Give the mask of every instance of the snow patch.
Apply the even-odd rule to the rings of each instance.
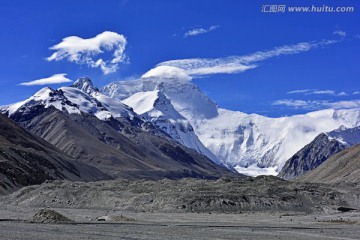
[[[125,105],[132,107],[135,112],[141,115],[154,109],[154,105],[156,100],[158,99],[158,95],[159,91],[157,89],[156,91],[140,92],[137,93],[122,101]],[[156,117],[160,117],[162,115],[156,115]]]
[[[255,164],[252,165],[247,167],[235,166],[236,171],[242,174],[254,177],[261,175],[272,175],[276,176],[278,174],[277,169],[276,167],[262,168],[260,168]]]

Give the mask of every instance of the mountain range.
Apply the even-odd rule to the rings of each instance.
[[[197,86],[187,79],[176,76],[158,77],[146,74],[139,80],[114,82],[101,88],[102,93],[116,100],[131,105],[138,114],[146,117],[150,116],[152,122],[167,120],[168,121],[185,118],[187,126],[191,126],[191,128],[202,144],[218,159],[214,162],[219,161],[230,168],[234,168],[241,173],[253,176],[264,174],[277,175],[283,167],[288,159],[313,140],[321,133],[328,132],[343,126],[347,128],[352,128],[360,125],[360,109],[336,110],[330,109],[312,112],[306,114],[287,117],[271,118],[255,114],[247,114],[242,112],[229,110],[221,108],[200,90]],[[148,102],[147,98],[150,94],[161,96],[169,101],[167,105],[171,104],[171,111],[155,111],[140,104],[142,102]],[[189,144],[185,135],[179,135],[174,138],[181,142],[187,142],[187,146],[205,154],[199,149],[198,144]],[[214,159],[211,155],[206,154],[209,158]]]
[[[337,110],[329,109],[289,117],[271,118],[255,114],[248,114],[221,108],[188,79],[177,76],[162,77],[146,74],[141,78],[136,80],[113,82],[100,89],[94,87],[90,79],[86,77],[78,79],[72,86],[56,89],[44,88],[26,100],[0,108],[3,113],[34,133],[53,144],[68,155],[98,168],[102,171],[115,177],[146,176],[168,177],[173,176],[192,176],[213,177],[236,170],[238,173],[254,176],[265,174],[277,175],[288,160],[305,146],[313,141],[319,134],[329,132],[339,128],[354,128],[360,125],[360,109]],[[177,153],[183,159],[179,163]],[[195,166],[199,167],[193,172]]]
[[[191,177],[204,178],[217,178],[228,175],[235,175],[235,173],[214,163],[205,156],[178,143],[165,132],[144,119],[124,104],[100,93],[88,78],[81,78],[71,86],[52,89],[47,87],[42,89],[29,98],[21,102],[2,108],[2,112],[22,126],[50,143],[71,157],[86,164],[90,165],[115,178],[146,178],[150,179]]]

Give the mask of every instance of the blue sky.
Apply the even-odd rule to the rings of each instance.
[[[25,99],[44,86],[56,88],[70,83],[39,85],[30,84],[33,80],[73,81],[82,76],[89,76],[99,88],[113,81],[137,78],[158,64],[179,67],[192,77],[192,81],[224,108],[274,117],[297,114],[325,108],[347,108],[360,107],[360,89],[359,85],[360,67],[359,59],[360,53],[360,2],[356,0],[327,1],[315,0],[304,1],[250,0],[195,1],[191,0],[137,0],[121,1],[67,0],[55,1],[38,0],[26,1],[13,0],[0,2],[1,51],[0,106]],[[306,12],[299,13],[289,12],[288,8],[313,6],[354,7],[354,12]],[[285,12],[261,12],[262,7],[285,5]]]

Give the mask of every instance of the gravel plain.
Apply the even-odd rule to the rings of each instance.
[[[0,222],[0,239],[42,239],[46,240],[65,239],[181,239],[289,239],[299,240],[312,239],[359,239],[360,233],[360,212],[336,213],[323,215],[319,214],[260,213],[251,212],[238,214],[199,213],[160,213],[111,211],[84,209],[53,209],[75,221],[71,223],[31,223],[31,218],[39,209],[34,208],[8,207],[3,206],[0,212],[2,218]],[[121,215],[135,220],[133,221],[98,221],[97,218],[103,216],[119,216]]]
[[[65,239],[228,239],[295,239],[360,239],[360,189],[358,184],[342,184],[334,185],[287,182],[273,177],[259,177],[245,180],[232,179],[222,179],[214,181],[189,179],[152,181],[142,180],[137,181],[119,180],[90,183],[55,181],[23,188],[9,195],[0,197],[0,239],[42,239],[46,240]],[[70,220],[66,222],[34,221],[34,217],[42,209],[53,210]],[[354,210],[343,212],[339,211],[339,207],[355,208]]]

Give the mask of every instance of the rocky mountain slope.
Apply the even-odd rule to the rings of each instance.
[[[326,183],[347,182],[358,183],[360,179],[360,144],[357,144],[338,153],[332,156],[323,163],[318,167],[304,175],[294,180],[298,181],[307,182]]]
[[[285,165],[281,171],[278,176],[284,179],[289,180],[297,177],[302,175],[311,170],[317,167],[325,161],[331,156],[341,151],[346,148],[354,145],[360,143],[360,127],[348,128],[341,126],[341,127],[332,131],[327,133],[323,133],[318,136],[310,143],[303,148],[287,161]]]
[[[326,134],[319,134],[312,142],[308,144],[287,161],[285,165],[280,172],[278,176],[282,178],[287,180],[291,180],[297,177],[302,175],[311,170],[316,168],[332,155],[337,153],[346,148],[346,146],[334,139],[330,139]]]
[[[50,144],[19,126],[15,122],[0,114],[0,194],[9,193],[21,187],[34,184],[39,184],[47,180],[58,180],[63,179],[77,181],[92,181],[110,179],[110,177],[97,169],[75,160],[69,157]]]
[[[123,101],[129,104],[129,99],[135,100],[138,94],[144,95],[155,91],[164,95],[170,102],[174,109],[190,123],[196,135],[203,145],[207,148],[224,164],[234,168],[239,172],[249,175],[269,174],[277,175],[284,165],[286,161],[321,133],[328,132],[343,126],[350,128],[360,125],[360,109],[342,110],[335,110],[329,109],[290,117],[270,118],[255,114],[250,114],[222,109],[208,97],[195,85],[187,79],[174,76],[163,77],[146,74],[138,80],[114,82],[102,88],[101,92],[114,99]],[[152,115],[152,121],[156,122],[157,115]],[[136,106],[136,101],[131,101],[132,106]],[[167,114],[163,112],[159,121]],[[196,146],[188,146],[196,150]]]
[[[157,128],[137,114],[129,107],[111,98],[99,93],[88,78],[81,78],[70,87],[65,87],[55,90],[48,88],[44,88],[25,101],[2,108],[3,112],[7,114],[18,123],[57,147],[72,157],[96,167],[102,171],[115,177],[130,178],[161,178],[165,177],[174,178],[186,177],[217,178],[223,175],[235,174],[225,168],[217,165],[201,154],[178,143],[163,131]]]

